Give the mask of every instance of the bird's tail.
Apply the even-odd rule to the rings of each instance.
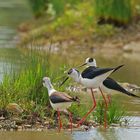
[[[132,93],[127,90],[114,80],[108,77],[103,83],[103,85],[110,89],[118,91],[126,95],[134,97],[140,98],[140,97]]]
[[[118,70],[119,69],[125,65],[120,65],[116,67],[113,71],[114,72]]]
[[[140,96],[138,96],[124,89],[123,93],[129,96],[136,97],[136,98],[140,98]]]
[[[119,85],[119,91],[129,96],[136,97],[136,98],[140,98],[140,96],[138,96],[128,91],[124,88]]]

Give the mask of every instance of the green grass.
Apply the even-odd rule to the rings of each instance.
[[[107,0],[109,1],[103,0],[95,0],[94,4],[95,16],[96,14],[97,18],[101,18],[114,20],[119,22],[122,23],[126,24],[130,22],[131,21],[132,13],[131,0]]]
[[[112,37],[118,30],[112,25],[107,25],[99,26],[97,23],[99,18],[102,17],[106,19],[111,18],[109,19],[119,21],[123,24],[124,22],[124,24],[129,22],[132,16],[132,12],[131,11],[132,7],[134,10],[134,6],[131,6],[131,4],[126,2],[126,0],[124,0],[120,4],[119,1],[114,0],[110,0],[110,3],[105,1],[104,0],[105,5],[102,4],[103,1],[99,0],[98,2],[90,0],[91,1],[80,1],[72,4],[72,2],[67,2],[63,0],[59,2],[55,0],[52,0],[52,5],[54,2],[54,11],[58,11],[60,12],[56,12],[60,16],[56,16],[51,22],[44,21],[44,23],[43,23],[36,21],[40,24],[34,26],[31,25],[32,29],[22,38],[22,45],[24,45],[31,41],[35,40],[39,40],[43,45],[47,39],[46,40],[46,35],[50,38],[48,39],[53,39],[54,41],[58,41],[69,40],[72,38],[83,38],[87,36],[87,35],[91,37],[93,36],[102,37]],[[62,6],[64,8],[59,8]],[[117,6],[117,8],[114,7]],[[63,4],[60,3],[62,2]],[[68,6],[65,5],[70,5]]]
[[[87,1],[81,0],[76,1],[70,0],[67,1],[63,0],[58,1],[58,0],[49,1],[49,4],[52,4],[52,11],[55,11],[55,17],[51,22],[47,16],[40,19],[42,21],[36,20],[37,21],[33,21],[30,26],[28,22],[24,27],[28,26],[32,28],[31,29],[23,38],[22,43],[23,45],[35,39],[40,41],[43,44],[46,40],[46,34],[48,37],[57,41],[61,41],[73,38],[80,38],[88,35],[90,39],[90,36],[103,36],[108,37],[115,35],[116,31],[114,28],[115,23],[113,24],[112,22],[114,21],[121,26],[121,25],[125,24],[125,25],[130,23],[134,18],[139,16],[140,3],[136,0],[135,1],[129,0],[111,0],[107,1],[103,0],[94,0],[96,1],[91,0]],[[104,23],[110,23],[110,21],[113,25],[103,25],[103,27],[99,27],[98,24],[97,24],[100,18],[109,21]],[[39,23],[35,26],[33,26],[34,22],[35,22]],[[66,32],[66,35],[62,34]]]
[[[66,1],[64,0],[58,0],[60,1],[56,0],[51,0],[49,1],[52,5],[56,15],[58,16],[62,14],[64,12]]]
[[[55,17],[57,17],[63,14],[64,12],[67,8],[69,9],[71,7],[76,7],[74,6],[80,2],[82,2],[82,0],[75,0],[77,1],[71,0],[66,0],[68,1],[64,0],[29,0],[29,4],[32,10],[34,15],[36,18],[40,17],[44,15],[47,15],[47,10],[49,9],[49,5],[51,5],[51,10],[49,11],[55,12]],[[49,14],[51,14],[50,12]]]
[[[42,78],[45,76],[49,76],[54,84],[57,89],[58,85],[59,85],[58,80],[56,84],[56,79],[59,77],[63,76],[63,72],[65,67],[61,66],[60,65],[61,68],[56,70],[56,69],[51,68],[49,61],[49,54],[45,55],[37,52],[31,52],[24,55],[24,61],[25,65],[21,68],[20,72],[17,72],[13,71],[12,66],[11,69],[10,74],[6,73],[5,74],[3,80],[3,81],[0,85],[0,93],[1,97],[0,100],[1,108],[6,108],[7,104],[13,102],[18,103],[22,108],[28,112],[34,112],[43,113],[43,112],[47,105],[49,105],[48,100],[49,102],[48,98],[47,89],[42,86]],[[63,90],[64,87],[60,89]]]
[[[49,18],[51,17],[47,15],[44,17],[40,18],[40,20],[34,20],[29,23],[25,24],[24,27],[28,26],[31,30],[26,34],[24,33],[21,43],[23,45],[24,45],[34,40],[39,40],[41,44],[46,43],[48,38],[57,41],[69,40],[72,38],[83,38],[87,36],[87,35],[92,38],[94,36],[97,38],[101,38],[111,37],[117,33],[121,33],[123,32],[115,27],[121,26],[123,27],[127,27],[122,25],[126,25],[132,22],[131,21],[137,17],[139,20],[140,9],[139,11],[140,4],[139,0],[131,1],[133,0],[111,0],[107,1],[103,0],[91,0],[87,1],[81,0],[76,1],[70,0],[67,1],[63,0],[57,1],[59,0],[50,0],[49,5],[51,4],[52,6],[50,11],[53,11],[53,18]],[[105,25],[99,26],[97,22],[101,19],[103,19],[107,21]]]
[[[41,27],[39,22],[39,25],[35,27],[23,37],[23,39],[21,43],[24,45],[31,41],[39,39],[45,40],[46,39],[45,36],[48,32],[49,34],[49,38],[54,39],[52,40],[57,40],[58,35],[61,39],[62,37],[64,41],[67,37],[69,38],[73,37],[75,38],[80,35],[87,33],[89,34],[89,31],[93,31],[95,26],[96,20],[94,19],[93,12],[93,7],[91,7],[91,3],[89,2],[81,3],[79,3],[75,5],[75,8],[71,8],[64,11],[64,13],[60,16],[58,17],[50,23],[47,24],[46,21]],[[64,32],[62,33],[69,32],[69,37],[68,35],[62,36],[61,33],[62,30]],[[75,29],[71,31],[71,29]]]
[[[37,18],[45,14],[46,10],[47,10],[48,0],[28,0],[31,8],[35,17]]]
[[[115,124],[119,124],[124,117],[125,115],[126,117],[126,112],[123,106],[120,106],[116,101],[112,100],[113,101],[109,104],[107,112],[107,122],[109,125],[113,123]],[[99,124],[103,124],[104,123],[105,107],[104,102],[100,100],[97,105],[96,111],[93,113],[95,121],[99,123]]]

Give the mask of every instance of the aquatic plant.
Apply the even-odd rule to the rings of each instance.
[[[112,100],[108,107],[107,114],[107,120],[108,124],[112,124],[113,123],[117,124],[120,123],[123,118],[126,114],[126,113],[123,106],[121,106],[114,100]],[[100,100],[97,105],[97,106],[96,110],[93,114],[95,121],[99,123],[99,124],[103,124],[104,122],[104,118],[105,106],[103,101],[101,100]]]
[[[55,13],[57,16],[63,13],[65,8],[65,2],[66,4],[65,0],[58,0],[60,1],[56,0],[50,0],[49,2],[51,3],[55,12]]]
[[[126,113],[123,106],[121,106],[118,104],[116,104],[118,103],[114,101],[110,104],[109,108],[107,116],[108,116],[108,123],[110,124],[115,123],[117,123],[115,124],[120,123],[121,119],[122,120],[125,115],[126,117]]]
[[[55,12],[56,16],[59,16],[64,13],[65,10],[71,8],[76,7],[77,4],[83,1],[84,0],[66,0],[68,1],[64,0],[58,0],[60,1],[56,0],[49,0],[49,3],[52,4],[53,9]]]
[[[81,2],[77,3],[76,3],[73,8],[69,8],[65,10],[64,10],[63,14],[61,14],[54,20],[50,23],[46,24],[46,20],[44,24],[43,22],[41,27],[39,22],[38,26],[37,26],[32,30],[23,38],[22,39],[22,45],[24,45],[29,42],[33,40],[38,39],[39,41],[40,37],[43,40],[47,39],[45,37],[46,33],[49,33],[49,37],[54,39],[61,38],[57,40],[60,40],[62,37],[62,41],[64,39],[73,37],[76,38],[82,35],[87,33],[89,34],[93,34],[92,30],[93,32],[93,30],[97,31],[94,28],[96,23],[93,12],[93,7],[92,7],[90,2]],[[69,32],[69,37],[68,35],[62,36],[60,30],[63,30],[64,34],[65,32]],[[75,29],[72,32],[71,31],[70,33],[71,29]]]
[[[95,14],[100,21],[100,22],[113,23],[117,26],[118,24],[122,25],[120,24],[126,24],[130,22],[132,17],[132,13],[131,0],[107,0],[109,1],[103,0],[95,0],[94,2],[94,6]]]
[[[29,113],[34,112],[36,112],[43,116],[45,115],[44,111],[49,104],[48,101],[48,96],[47,91],[42,85],[42,78],[45,76],[49,76],[52,80],[55,86],[58,88],[59,83],[55,83],[59,81],[55,80],[60,77],[63,76],[64,69],[63,68],[65,67],[60,66],[60,69],[57,69],[57,70],[50,66],[49,60],[50,62],[49,54],[45,53],[45,54],[33,51],[27,53],[23,56],[25,60],[21,61],[22,64],[25,63],[19,72],[13,71],[12,66],[10,73],[5,73],[4,76],[2,83],[0,85],[0,93],[1,97],[0,100],[1,108],[6,108],[9,102],[10,103],[14,102],[20,105],[23,109]],[[63,90],[64,87],[60,89]]]
[[[45,14],[45,12],[47,9],[48,0],[29,0],[30,5],[32,10],[35,17],[37,18]]]

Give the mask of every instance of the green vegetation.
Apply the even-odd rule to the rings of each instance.
[[[27,60],[26,61],[27,65],[18,73],[16,73],[11,70],[10,74],[5,74],[2,84],[0,85],[1,91],[1,98],[0,103],[1,101],[1,108],[6,107],[7,104],[11,102],[16,102],[21,105],[22,105],[23,108],[26,108],[26,110],[33,110],[34,107],[33,106],[39,103],[40,104],[44,104],[46,103],[48,98],[47,95],[40,87],[42,83],[41,82],[43,76],[47,74],[46,68],[48,67],[46,61],[42,59],[38,56],[39,57],[35,57],[34,55],[29,54],[28,58],[26,55]]]
[[[109,105],[108,107],[107,114],[107,120],[108,124],[116,123],[114,124],[116,124],[120,123],[124,116],[126,116],[126,111],[125,113],[124,108],[117,104],[118,103],[113,100]],[[98,103],[96,110],[97,111],[93,114],[96,122],[100,123],[98,124],[103,124],[104,122],[104,115],[105,107],[104,102],[100,100]]]
[[[115,124],[119,124],[126,115],[126,113],[124,109],[125,108],[119,105],[118,104],[118,103],[113,100],[109,105],[108,107],[107,114],[107,123],[110,125],[114,123]],[[105,124],[104,123],[105,107],[103,100],[100,99],[97,104],[97,106],[94,112],[89,116],[88,116],[87,120],[92,120],[101,125]],[[90,109],[92,104],[91,100],[88,104],[84,104],[76,105],[78,104],[73,104],[70,109],[73,113],[75,117],[83,117],[88,110],[89,109]],[[84,101],[83,102],[82,98],[86,98],[82,96],[81,98],[82,102],[81,100],[82,104]]]
[[[41,54],[43,53],[38,54],[38,52],[34,52],[33,54],[32,50],[30,53],[26,53],[23,57],[25,58],[24,63],[27,64],[22,67],[24,68],[21,68],[20,72],[14,72],[11,67],[11,71],[10,74],[5,73],[3,80],[3,81],[0,85],[0,89],[1,99],[0,97],[1,108],[6,108],[7,104],[13,102],[15,102],[19,104],[25,110],[29,112],[35,111],[36,112],[41,113],[39,114],[43,113],[45,108],[48,103],[48,98],[47,89],[43,88],[42,83],[42,78],[45,76],[50,76],[53,82],[55,83],[56,78],[61,77],[62,73],[62,66],[60,66],[61,68],[57,71],[53,68],[50,66],[49,59],[49,54],[45,55]]]
[[[85,2],[87,3],[79,3],[75,5],[75,8],[70,8],[64,11],[64,13],[60,16],[55,19],[50,23],[47,24],[45,20],[45,23],[41,23],[38,21],[36,22],[40,23],[35,25],[37,26],[33,26],[31,25],[32,30],[29,32],[23,37],[22,44],[25,44],[33,40],[38,39],[36,40],[46,41],[46,35],[48,34],[50,39],[53,39],[53,41],[57,41],[66,40],[70,38],[80,38],[81,36],[85,36],[86,34],[90,34],[89,35],[96,31],[94,27],[96,27],[96,21],[94,20],[93,13],[93,9],[90,2]],[[69,36],[65,35],[63,35],[68,33],[69,31]],[[22,26],[25,27],[26,25]],[[39,25],[43,24],[42,25],[42,26]],[[70,30],[73,29],[72,31]]]
[[[140,13],[139,6],[140,4],[138,0],[135,0],[135,2],[131,0],[111,0],[107,1],[101,0],[94,0],[96,1],[90,0],[86,1],[84,0],[80,0],[76,1],[70,0],[67,1],[63,0],[57,1],[59,0],[50,0],[52,1],[48,1],[48,10],[45,11],[46,16],[35,21],[31,21],[31,23],[26,23],[21,26],[22,27],[26,29],[26,26],[28,26],[29,30],[26,34],[24,31],[24,35],[22,38],[21,45],[23,45],[27,44],[31,41],[37,40],[40,44],[44,44],[49,41],[48,40],[52,39],[55,42],[59,41],[70,40],[73,38],[78,41],[81,37],[84,40],[87,36],[96,42],[101,38],[105,39],[111,37],[112,37],[116,38],[115,34],[120,34],[117,36],[122,35],[123,31],[116,27],[128,27],[128,26],[131,22],[132,21],[136,21],[139,19]],[[102,24],[104,25],[99,25]]]
[[[66,1],[64,0],[58,0],[60,1],[54,0],[50,0],[49,2],[51,3],[56,15],[58,16],[62,14],[64,12],[65,6]]]
[[[49,14],[53,14],[49,12],[53,12],[54,11],[56,17],[59,16],[64,13],[64,11],[68,8],[73,7],[78,3],[84,1],[82,0],[75,0],[77,1],[71,0],[66,0],[68,1],[62,0],[57,1],[59,0],[29,0],[30,6],[36,18],[40,17],[46,14],[47,14],[47,9],[48,10],[51,10],[48,12]]]
[[[101,0],[95,0],[94,5],[95,14],[99,20],[103,20],[103,19],[107,21],[108,20],[111,20],[109,21],[107,22],[109,23],[112,19],[112,23],[113,21],[121,24],[126,24],[130,22],[131,20],[132,15],[131,0],[107,0],[109,1]]]
[[[47,9],[47,4],[48,0],[29,0],[29,2],[31,6],[31,8],[36,18],[37,18],[44,15]]]

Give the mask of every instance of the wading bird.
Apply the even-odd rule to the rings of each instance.
[[[93,106],[85,116],[79,121],[77,126],[80,126],[84,121],[89,114],[95,109],[96,105],[96,101],[94,96],[93,91],[92,89],[99,88],[103,97],[105,101],[106,109],[107,107],[107,103],[104,95],[102,91],[101,90],[100,86],[105,79],[113,72],[117,70],[123,66],[124,65],[119,65],[121,66],[118,66],[114,68],[96,68],[93,72],[93,69],[87,68],[81,73],[77,70],[78,69],[73,68],[68,71],[68,77],[62,82],[60,86],[64,84],[69,77],[71,77],[75,81],[81,84],[87,88],[90,88],[91,90],[93,101]],[[106,120],[105,122],[105,128],[106,126]]]
[[[120,92],[129,96],[136,97],[140,98],[140,97],[130,92],[125,89],[120,85],[113,79],[109,77],[107,77],[101,84],[99,89],[102,94],[102,96],[104,92],[105,93],[111,93],[113,89],[114,90]],[[99,69],[97,66],[96,60],[92,58],[88,58],[84,61],[86,62],[78,67],[80,67],[85,65],[89,66],[84,70],[84,72],[89,70],[94,72],[96,69]],[[105,101],[106,106],[107,108],[107,101],[105,97],[105,95],[104,97],[103,95]],[[106,122],[106,111],[105,113],[105,118],[104,118]],[[117,69],[113,71],[114,73]],[[109,99],[110,102],[110,97],[108,97]]]
[[[52,85],[49,77],[44,77],[43,80],[43,86],[47,88],[48,89],[49,99],[51,105],[54,110],[57,111],[58,118],[59,122],[59,133],[62,127],[62,124],[60,116],[60,111],[66,111],[67,113],[67,109],[71,106],[72,102],[79,102],[79,101],[78,97],[72,97],[63,92],[60,92],[54,89]],[[69,111],[69,115],[70,127],[72,133],[72,115]]]
[[[113,79],[109,77],[107,77],[103,82],[100,87],[103,92],[106,93],[111,93],[113,89],[114,90],[120,92],[129,96],[137,97],[140,98],[138,96],[130,92],[125,89]],[[78,67],[80,67],[86,65],[92,70],[93,68],[93,72],[97,67],[98,70],[97,64],[95,59],[91,58],[87,58],[85,61],[85,63]]]

